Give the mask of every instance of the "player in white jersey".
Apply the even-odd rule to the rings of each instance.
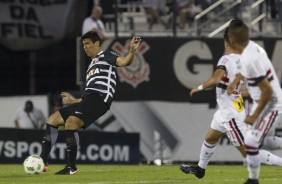
[[[207,166],[209,161],[212,156],[218,142],[220,138],[221,138],[226,134],[232,143],[241,153],[244,158],[246,155],[244,145],[244,136],[247,130],[247,126],[244,122],[245,116],[245,112],[243,104],[243,100],[241,95],[242,85],[241,81],[238,82],[236,88],[232,92],[232,94],[228,95],[226,90],[228,85],[234,80],[241,69],[240,56],[237,54],[233,54],[235,51],[230,48],[227,38],[227,33],[224,37],[224,41],[225,51],[226,55],[222,56],[217,64],[217,68],[211,78],[201,85],[192,89],[190,93],[191,97],[195,93],[207,88],[211,87],[216,86],[216,93],[217,99],[218,109],[215,113],[213,119],[211,123],[211,127],[208,132],[202,145],[200,153],[200,160],[197,166],[192,166],[182,165],[180,168],[184,173],[189,174],[189,173],[193,174],[197,177],[200,178],[204,177]],[[260,157],[261,161],[267,164],[272,165],[278,165],[282,166],[282,159],[264,150],[260,152]]]
[[[228,88],[228,93],[231,93],[236,87],[236,83],[244,78],[246,79],[249,92],[255,103],[252,111],[250,115],[246,117],[245,122],[253,126],[251,129],[247,131],[245,138],[245,144],[247,156],[247,163],[249,175],[245,184],[259,184],[259,174],[261,161],[259,156],[260,152],[259,148],[268,133],[276,122],[280,121],[282,110],[282,93],[278,79],[271,63],[267,56],[265,50],[253,42],[249,40],[249,31],[247,26],[240,20],[232,20],[229,26],[228,37],[231,47],[239,53],[241,54],[242,71],[241,72]],[[272,143],[275,143],[275,140],[268,140]],[[280,146],[276,141],[277,145],[273,144],[272,146]]]

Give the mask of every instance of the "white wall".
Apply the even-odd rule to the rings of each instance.
[[[4,97],[0,97],[0,127],[3,128],[3,127],[7,128],[11,128],[15,127],[14,124],[14,120],[17,109],[21,107],[24,107],[25,103],[27,100],[31,100],[33,102],[34,106],[42,110],[43,113],[46,118],[47,118],[49,114],[48,113],[49,106],[48,105],[48,96],[46,95],[40,95],[36,96],[18,96]]]

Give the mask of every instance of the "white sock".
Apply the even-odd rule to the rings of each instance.
[[[273,154],[268,151],[264,150],[259,150],[259,156],[261,163],[263,163],[269,165],[282,166],[282,158],[278,157],[278,156]]]
[[[247,166],[249,174],[249,179],[257,179],[259,178],[260,166],[260,158],[259,154],[255,155],[247,155],[246,159],[247,161]]]
[[[211,157],[212,157],[214,151],[216,147],[216,144],[210,144],[205,141],[204,141],[201,148],[200,155],[200,160],[198,164],[198,166],[204,169],[206,169],[207,166]]]
[[[265,149],[269,150],[282,149],[282,137],[274,136],[266,136],[264,139],[262,148]]]

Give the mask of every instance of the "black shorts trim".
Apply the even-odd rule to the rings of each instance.
[[[59,111],[61,115],[65,122],[66,122],[69,116],[74,116],[80,119],[84,122],[84,126],[81,128],[86,128],[103,115],[109,110],[108,106],[99,95],[100,94],[94,94],[88,95],[83,98],[81,102],[69,105],[60,109]]]

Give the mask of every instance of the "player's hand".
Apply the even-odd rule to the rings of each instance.
[[[72,97],[70,93],[65,92],[61,92],[60,96],[62,97],[64,103],[69,104],[73,103],[74,99]]]
[[[236,89],[236,85],[232,84],[229,84],[231,85],[227,86],[227,91],[228,95],[232,94],[232,92]]]
[[[192,96],[195,92],[199,92],[198,91],[197,87],[195,87],[190,91],[190,95],[192,98]]]
[[[131,51],[135,52],[138,48],[141,42],[141,38],[138,36],[134,36],[131,41]]]

